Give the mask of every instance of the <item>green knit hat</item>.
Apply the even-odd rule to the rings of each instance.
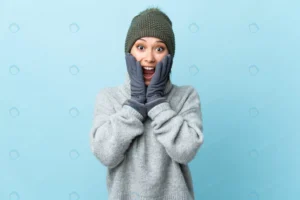
[[[129,53],[135,41],[143,37],[155,37],[163,40],[167,47],[170,54],[174,57],[175,53],[175,37],[172,28],[172,23],[168,16],[158,8],[148,8],[141,12],[132,19],[130,27],[129,27],[125,43],[125,53]]]

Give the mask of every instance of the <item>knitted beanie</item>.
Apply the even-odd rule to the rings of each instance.
[[[129,53],[132,47],[137,40],[143,37],[155,37],[161,39],[166,45],[170,54],[174,57],[175,53],[175,37],[172,28],[172,23],[168,16],[158,8],[148,8],[141,12],[132,19],[130,27],[129,27],[125,43],[125,53]]]

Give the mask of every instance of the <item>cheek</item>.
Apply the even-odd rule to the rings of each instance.
[[[142,57],[141,53],[138,52],[134,50],[130,50],[132,51],[130,53],[134,56],[137,61],[141,61]]]
[[[156,59],[158,61],[156,62],[160,62],[167,54],[159,54]]]

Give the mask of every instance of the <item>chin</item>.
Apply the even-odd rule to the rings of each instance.
[[[149,80],[145,80],[145,84],[147,87],[150,83],[150,80],[148,81]]]

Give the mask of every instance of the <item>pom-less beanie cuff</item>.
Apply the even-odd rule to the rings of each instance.
[[[155,37],[161,39],[166,45],[170,54],[173,56],[175,55],[175,38],[174,33],[172,29],[172,23],[168,16],[157,8],[148,8],[140,13],[132,19],[132,21],[128,31],[125,43],[125,53],[129,53],[135,41],[143,37]]]

